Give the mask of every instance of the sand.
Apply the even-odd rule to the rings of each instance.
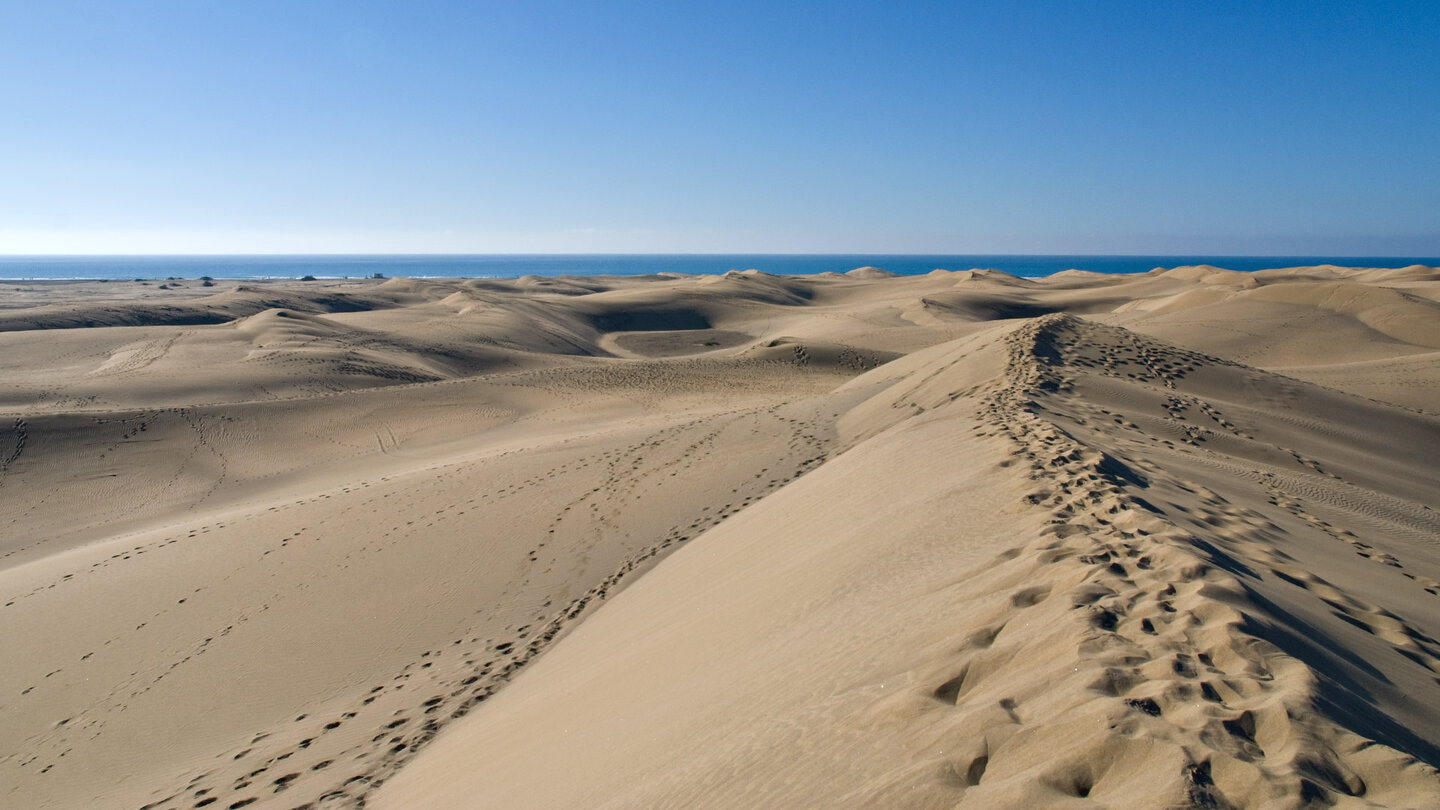
[[[1440,269],[1287,268],[1248,274],[1196,266],[1121,277],[1072,272],[1029,281],[986,269],[897,278],[872,267],[845,274],[282,282],[7,282],[0,289],[0,732],[0,807],[241,807],[1440,807]]]

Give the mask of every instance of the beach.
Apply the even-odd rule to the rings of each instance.
[[[897,277],[875,267],[814,275],[725,274],[464,279],[5,281],[0,322],[0,646],[0,806],[34,808],[1256,807],[1440,807],[1440,268],[1290,267],[1248,273],[1198,265],[1116,275],[1069,271],[1032,279],[982,269]]]

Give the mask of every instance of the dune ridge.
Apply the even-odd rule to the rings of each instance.
[[[1059,315],[1042,318],[1011,334],[1010,384],[997,397],[996,414],[1044,486],[1026,497],[1052,509],[1054,539],[1023,548],[1018,559],[1066,559],[1084,572],[1082,583],[1067,593],[1070,608],[1084,616],[1077,653],[1093,666],[1072,671],[1111,724],[1092,745],[1121,762],[1139,747],[1154,766],[1156,742],[1174,747],[1170,786],[1156,790],[1154,770],[1144,776],[1146,785],[1116,785],[1114,802],[1147,806],[1183,800],[1193,806],[1264,806],[1268,802],[1364,796],[1367,803],[1402,806],[1435,795],[1437,772],[1415,758],[1435,759],[1434,742],[1411,737],[1390,717],[1327,717],[1322,707],[1366,705],[1360,694],[1327,695],[1319,674],[1338,665],[1301,639],[1261,628],[1288,618],[1263,592],[1288,587],[1319,591],[1342,620],[1364,625],[1408,660],[1400,665],[1432,693],[1440,645],[1393,614],[1340,593],[1265,541],[1264,530],[1281,531],[1269,518],[1173,473],[1153,456],[1127,464],[1105,452],[1106,445],[1077,441],[1063,423],[1086,418],[1046,419],[1041,414],[1084,402],[1092,418],[1114,414],[1074,395],[1078,382],[1073,366],[1099,367],[1104,376],[1135,381],[1184,392],[1188,373],[1213,369],[1222,362]],[[1093,755],[1048,779],[1085,797],[1106,786]],[[1155,492],[1199,494],[1204,517],[1190,525],[1136,491]],[[1223,431],[1253,440],[1208,401],[1186,398],[1183,407]],[[1286,502],[1272,489],[1271,501],[1334,536],[1343,531],[1305,512],[1303,497]],[[1389,749],[1346,728],[1342,721],[1355,719],[1406,750]],[[1347,684],[1337,678],[1325,685],[1331,690],[1375,690],[1385,678],[1359,677]],[[1409,715],[1421,707],[1392,694],[1391,712]],[[1045,679],[1047,691],[1062,687],[1063,670]],[[1323,624],[1323,613],[1307,611],[1312,627]],[[1192,447],[1210,437],[1186,432]],[[1440,521],[1425,520],[1426,532],[1440,531]],[[1086,712],[1084,705],[1065,710],[1067,717]],[[964,676],[941,687],[963,688]],[[1432,597],[1436,582],[1421,582]],[[1122,698],[1123,710],[1106,697]],[[1363,546],[1355,536],[1338,538]]]
[[[1057,313],[991,337],[1008,355],[973,412],[976,356],[970,345],[906,374],[857,409],[863,443],[897,443],[908,422],[961,422],[970,433],[1006,444],[1000,468],[1033,485],[1022,501],[1044,518],[1034,537],[945,583],[962,600],[933,634],[906,640],[913,668],[883,678],[901,689],[860,695],[783,651],[754,671],[738,697],[710,682],[729,711],[742,711],[759,748],[774,742],[767,696],[816,734],[840,737],[834,758],[859,756],[845,733],[900,737],[905,743],[866,749],[866,758],[892,757],[872,770],[852,759],[846,776],[780,746],[729,769],[699,751],[725,742],[707,731],[706,700],[675,696],[657,745],[631,744],[627,735],[593,727],[576,703],[610,701],[600,719],[637,712],[631,700],[665,700],[669,694],[607,698],[625,679],[646,677],[625,664],[603,666],[589,642],[613,649],[618,630],[651,625],[665,603],[638,586],[610,607],[613,624],[583,627],[568,649],[492,707],[486,722],[460,728],[379,795],[379,806],[649,806],[679,802],[721,807],[808,802],[854,806],[1115,806],[1282,807],[1304,802],[1362,806],[1436,806],[1440,781],[1433,766],[1437,725],[1422,694],[1436,695],[1437,643],[1426,631],[1308,571],[1276,539],[1304,533],[1240,502],[1250,481],[1226,475],[1211,488],[1172,473],[1145,454],[1122,461],[1110,443],[1082,442],[1077,423],[1118,416],[1075,395],[1094,379],[1182,395],[1197,375],[1233,371],[1257,381],[1289,385],[1263,373]],[[666,638],[635,653],[661,682],[725,665],[723,657],[688,650],[678,636],[716,629],[659,625]],[[760,582],[738,599],[717,598],[694,609],[732,617],[756,637],[778,632],[773,615],[746,622],[745,605],[781,599],[807,576],[790,569],[783,581]],[[531,772],[589,755],[605,764],[645,761],[625,784],[548,781]],[[1307,510],[1309,498],[1272,495],[1272,505],[1362,558],[1375,559],[1375,548]],[[725,543],[723,527],[672,559],[641,586],[674,576],[678,588],[730,574],[713,559],[678,568],[708,543]],[[851,633],[877,646],[917,616],[849,618]],[[1431,618],[1437,583],[1381,560],[1409,584],[1419,617]],[[568,724],[564,734],[507,757],[525,722]],[[1182,432],[1189,440],[1145,439],[1178,456],[1209,456],[1207,434]],[[1247,432],[1198,396],[1185,408],[1223,432]],[[1319,476],[1313,459],[1289,458],[1270,475]],[[1347,660],[1355,629],[1371,636],[1369,667]],[[818,724],[804,706],[838,689],[844,697]],[[894,597],[925,591],[913,578],[893,584]],[[1440,523],[1412,509],[1410,515],[1432,539]],[[1295,634],[1312,628],[1328,635],[1332,648]],[[839,651],[859,671],[872,664],[863,654]],[[818,689],[786,691],[815,678]]]
[[[777,277],[756,272],[621,279],[417,280],[258,285],[255,307],[221,323],[170,323],[154,288],[56,284],[7,303],[0,348],[0,644],[26,653],[0,661],[0,804],[31,807],[516,807],[791,806],[1440,807],[1440,497],[1436,271],[1303,268],[1236,276],[1208,266],[1127,276],[1020,279],[982,271]],[[119,325],[83,328],[52,314],[76,305],[120,310]],[[342,293],[376,305],[344,311],[326,302]]]

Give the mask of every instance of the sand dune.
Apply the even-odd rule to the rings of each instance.
[[[1440,271],[1297,267],[1248,275],[1199,266],[1120,277],[1072,272],[1034,281],[981,270],[896,278],[874,268],[815,277],[725,276],[277,283],[27,285],[0,312],[0,643],[15,653],[0,661],[0,805],[12,807],[1254,807],[1440,807],[1440,351]]]

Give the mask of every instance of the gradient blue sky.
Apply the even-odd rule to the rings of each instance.
[[[1440,2],[723,2],[260,2],[0,0],[0,253],[497,252],[813,252],[1440,255]]]

